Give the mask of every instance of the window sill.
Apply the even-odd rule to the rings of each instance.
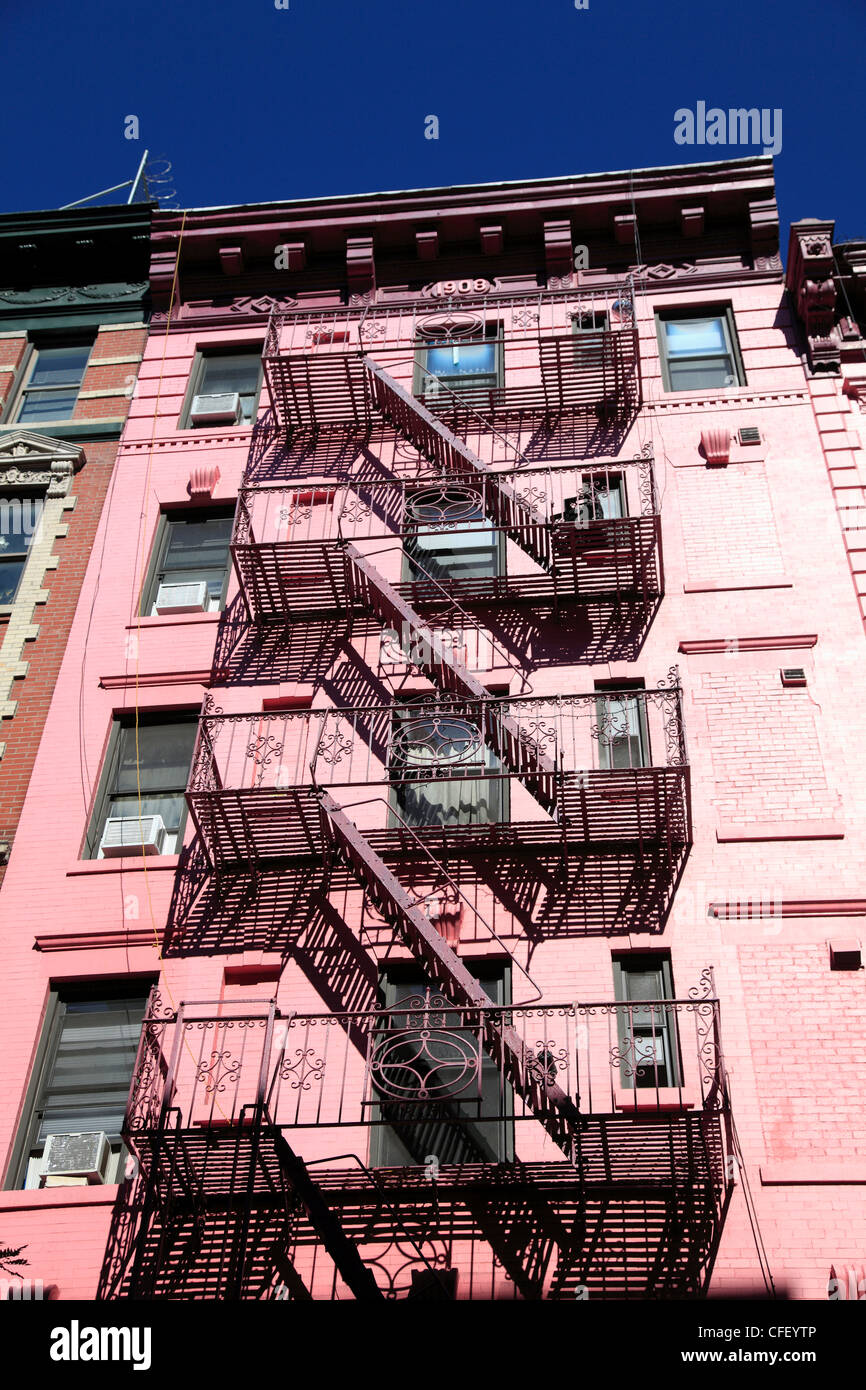
[[[95,1184],[87,1187],[79,1186],[7,1190],[0,1193],[0,1211],[15,1211],[78,1206],[109,1206],[115,1204],[120,1188],[118,1184]]]
[[[138,855],[117,857],[117,858],[81,860],[65,873],[67,877],[95,874],[164,871],[176,871],[180,858],[179,854],[146,856]]]
[[[173,615],[164,614],[160,615],[142,615],[139,622],[131,623],[126,625],[126,631],[138,631],[139,627],[144,628],[157,628],[170,626],[209,623],[215,623],[221,620],[223,609],[209,612],[190,612]]]
[[[679,1112],[696,1108],[694,1099],[685,1091],[679,1087],[661,1088],[648,1088],[639,1090],[616,1087],[614,1094],[614,1105],[616,1110],[626,1112],[630,1111],[644,1117],[649,1114]]]

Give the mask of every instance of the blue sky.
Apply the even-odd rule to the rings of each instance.
[[[381,190],[619,170],[751,154],[754,146],[678,146],[673,139],[675,109],[694,106],[782,108],[783,138],[775,169],[783,224],[804,216],[835,218],[838,237],[866,235],[862,159],[866,2],[860,0],[661,0],[591,0],[584,11],[568,0],[292,0],[287,11],[266,0],[177,0],[170,4],[0,0],[5,50],[2,211],[54,208],[132,176],[144,147],[171,159],[179,206],[195,207]],[[126,116],[138,116],[140,141],[124,139]],[[439,117],[439,140],[424,139],[425,116]]]

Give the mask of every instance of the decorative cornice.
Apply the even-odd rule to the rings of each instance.
[[[17,429],[0,437],[0,487],[7,488],[46,485],[48,497],[62,497],[68,493],[73,476],[85,464],[85,454],[82,448],[52,437]]]
[[[687,655],[718,653],[782,650],[792,650],[813,648],[819,639],[816,633],[802,635],[786,635],[743,637],[731,637],[688,640],[681,640],[678,645],[678,650]]]
[[[732,900],[708,903],[708,916],[722,920],[733,920],[753,918],[786,917],[833,917],[866,916],[866,899],[783,900],[775,898]]]
[[[786,283],[791,294],[795,309],[806,333],[810,365],[814,372],[839,372],[841,365],[840,343],[834,332],[837,314],[837,296],[832,241],[834,223],[810,219],[791,225]]]
[[[545,263],[548,289],[568,289],[572,285],[573,249],[571,223],[567,220],[545,221],[543,231]]]
[[[153,946],[156,950],[158,943],[151,928],[142,927],[136,929],[58,934],[42,934],[35,936],[34,949],[44,952]]]

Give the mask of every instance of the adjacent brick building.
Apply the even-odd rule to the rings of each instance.
[[[149,246],[150,208],[142,205],[6,215],[0,219],[0,254],[3,266],[0,305],[0,643],[0,862],[7,862],[109,482],[144,346]]]
[[[608,175],[154,215],[148,344],[2,896],[2,1237],[27,1246],[31,1272],[67,1298],[688,1298],[783,1289],[795,1299],[856,1295],[866,1253],[862,888],[866,803],[856,769],[866,727],[853,692],[866,677],[857,534],[863,503],[861,396],[863,311],[857,247],[832,248],[832,223],[795,223],[785,277],[770,160],[750,159]]]

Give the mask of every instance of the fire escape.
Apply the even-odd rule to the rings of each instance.
[[[369,911],[411,955],[427,984],[393,1008],[305,1015],[198,1003],[167,1010],[156,996],[145,1022],[125,1133],[141,1167],[142,1204],[129,1218],[112,1288],[134,1297],[455,1297],[461,1240],[481,1241],[521,1297],[574,1297],[587,1288],[615,1297],[699,1294],[724,1209],[727,1099],[711,977],[687,999],[645,1003],[497,1002],[464,962],[442,919],[451,910],[480,936],[493,930],[461,888],[461,865],[479,860],[544,864],[549,898],[568,891],[569,864],[620,853],[673,879],[691,838],[688,770],[677,676],[629,696],[491,694],[481,675],[514,664],[484,617],[501,606],[542,606],[554,614],[597,597],[650,609],[663,589],[652,459],[533,468],[526,442],[576,419],[605,428],[628,417],[640,399],[634,316],[624,295],[607,307],[604,330],[583,329],[568,296],[544,295],[425,314],[396,310],[274,316],[264,353],[273,412],[286,433],[373,430],[390,442],[392,466],[370,468],[368,459],[340,480],[263,481],[250,461],[231,546],[250,625],[294,625],[327,612],[382,626],[379,663],[423,682],[416,697],[226,715],[207,700],[186,796],[213,875],[261,877],[290,863],[322,864],[359,884]],[[420,361],[428,344],[494,342],[505,358],[505,382],[442,390]],[[446,536],[511,554],[504,572],[453,577],[430,550]],[[365,1163],[355,1156],[376,1128],[397,1136],[410,1166]],[[306,1128],[346,1138],[324,1167],[300,1158]],[[463,790],[486,801],[485,817],[442,814]],[[507,466],[495,468],[469,440],[493,438]],[[508,382],[512,357],[521,384]]]

